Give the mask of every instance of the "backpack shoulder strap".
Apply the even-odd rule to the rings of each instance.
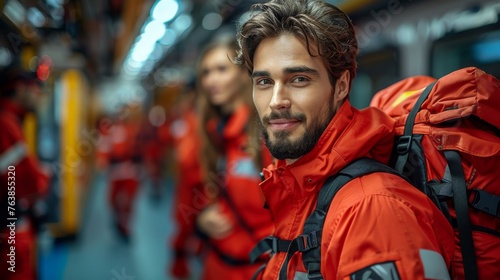
[[[318,203],[316,207],[316,210],[320,209],[327,212],[335,194],[347,183],[356,178],[364,176],[373,173],[381,172],[393,174],[401,177],[401,175],[394,169],[373,159],[365,157],[354,161],[349,164],[333,176],[328,178],[321,189],[318,196]]]
[[[444,155],[448,163],[450,170],[452,183],[454,203],[459,234],[460,245],[463,261],[465,279],[478,279],[478,270],[471,225],[469,214],[467,191],[467,186],[461,163],[460,154],[456,151],[451,150],[447,151],[444,151]]]
[[[323,279],[320,270],[320,262],[321,254],[320,250],[321,244],[321,236],[323,225],[331,203],[337,192],[345,185],[352,180],[372,173],[383,172],[401,176],[392,168],[375,160],[368,158],[361,158],[351,163],[345,167],[339,172],[333,176],[328,178],[319,193],[317,205],[313,213],[306,219],[303,234],[294,240],[290,246],[291,248],[295,243],[298,250],[302,252],[303,263],[308,272],[308,278],[311,280],[319,280]],[[280,275],[281,279],[286,279],[286,268],[290,259],[294,252],[288,252],[287,260],[283,266]],[[284,269],[284,277],[282,277]]]
[[[403,135],[399,139],[397,144],[396,142],[396,150],[398,154],[397,161],[395,165],[395,169],[401,174],[403,174],[404,168],[408,160],[409,154],[411,147],[413,135],[413,128],[415,121],[416,116],[425,100],[427,99],[434,86],[437,82],[433,82],[426,87],[416,102],[408,115],[407,119],[405,123],[404,131]]]
[[[269,251],[273,254],[279,252],[286,252],[287,256],[280,270],[279,280],[284,280],[288,279],[287,274],[288,265],[293,255],[297,252],[302,252],[302,256],[304,265],[308,271],[308,280],[323,280],[320,270],[320,263],[321,254],[320,250],[322,231],[327,212],[336,193],[345,185],[352,180],[372,173],[383,172],[403,177],[392,168],[375,160],[368,158],[361,158],[349,164],[336,174],[327,178],[318,195],[318,201],[315,209],[305,222],[303,233],[292,240],[282,240],[274,236],[271,236],[261,241],[252,251],[250,255],[252,260],[256,260],[262,254]],[[253,275],[255,280],[257,275]]]

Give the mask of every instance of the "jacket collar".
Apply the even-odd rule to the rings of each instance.
[[[231,139],[240,136],[245,129],[250,117],[250,110],[246,105],[241,105],[232,113],[225,124],[223,129],[222,134],[223,139]]]
[[[353,108],[347,100],[341,107],[329,124],[313,149],[293,163],[288,166],[284,160],[278,160],[275,166],[271,166],[263,171],[266,179],[262,184],[263,189],[273,182],[284,181],[276,179],[276,174],[286,174],[289,183],[287,188],[297,198],[302,198],[306,195],[318,192],[326,178],[336,173],[350,162],[361,157],[370,157],[383,162],[388,162],[393,142],[393,131],[394,121],[377,108],[370,108],[360,111]]]

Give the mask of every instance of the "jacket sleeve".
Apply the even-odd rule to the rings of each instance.
[[[0,160],[2,168],[0,175],[2,182],[15,181],[15,195],[17,203],[22,203],[24,207],[29,207],[37,198],[46,194],[48,187],[48,176],[42,170],[37,159],[28,153],[26,144],[20,133],[18,128],[7,123],[7,128],[5,133],[0,137]]]
[[[332,230],[325,231],[323,237],[323,246],[327,246],[324,258],[325,263],[322,267],[326,279],[449,279],[449,271],[454,248],[453,241],[453,232],[450,225],[427,198],[415,188],[401,180],[398,184],[404,187],[396,187],[390,191],[383,191],[366,194],[352,204],[336,207],[333,219],[327,219],[325,227]],[[364,191],[361,182],[357,191]]]

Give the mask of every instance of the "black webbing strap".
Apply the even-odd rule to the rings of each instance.
[[[229,266],[248,266],[252,264],[251,260],[245,259],[241,259],[228,255],[223,252],[217,247],[215,245],[211,244],[210,248],[215,252],[219,259]],[[268,261],[266,260],[262,260],[262,262],[266,263]]]
[[[263,272],[267,265],[267,262],[265,263],[259,267],[253,275],[251,279],[252,280],[257,280],[260,274]]]
[[[393,174],[406,180],[402,175],[392,168],[371,158],[361,158],[352,162],[341,170],[335,177],[330,177],[325,183],[326,189],[324,186],[320,191],[316,209],[321,209],[325,212],[327,212],[335,194],[347,183],[353,179],[366,175],[379,172]]]
[[[456,151],[444,151],[444,155],[448,163],[450,169],[453,191],[453,196],[459,234],[460,244],[462,254],[465,277],[465,279],[478,279],[478,272],[475,252],[470,219],[469,214],[467,187],[459,153]]]
[[[287,252],[288,249],[292,241],[290,240],[282,240],[277,237],[273,236],[268,236],[260,241],[252,250],[249,255],[251,263],[255,263],[255,261],[259,259],[262,255],[268,252],[272,255],[271,256],[278,252]],[[260,274],[264,270],[267,265],[267,261],[259,267],[257,271],[253,274],[252,280],[256,280]]]
[[[472,231],[476,231],[492,235],[498,237],[500,237],[500,232],[490,228],[482,226],[471,224],[471,227]],[[454,228],[458,228],[457,221],[456,219],[452,219],[452,221],[451,223]]]
[[[320,250],[322,233],[325,218],[331,203],[336,193],[346,184],[350,181],[356,178],[373,173],[380,172],[392,174],[403,177],[392,168],[379,162],[369,158],[361,158],[351,163],[345,167],[335,175],[328,178],[319,192],[317,205],[314,211],[306,220],[304,227],[304,233],[291,241],[290,245],[287,251],[287,256],[280,270],[279,280],[286,280],[289,261],[296,252],[302,252],[302,258],[304,265],[308,271],[308,279],[313,280],[323,280],[320,270],[321,266],[321,254]]]
[[[425,191],[427,195],[433,202],[450,223],[452,223],[452,220],[447,202],[453,197],[452,183],[444,178],[442,181],[432,180],[425,183],[426,190]]]
[[[395,170],[402,174],[405,166],[408,160],[410,150],[413,136],[413,128],[415,121],[416,116],[420,109],[423,103],[427,98],[436,82],[433,82],[427,86],[418,99],[414,105],[408,116],[406,121],[403,135],[400,137],[396,146],[396,150],[399,156],[398,157],[395,166]]]
[[[289,248],[288,248],[286,257],[284,262],[280,270],[280,274],[279,279],[282,280],[288,280],[287,273],[289,263],[291,259],[296,252],[305,252],[312,249],[318,249],[321,244],[321,230],[318,231],[315,231],[308,234],[304,234],[300,235],[291,241]]]
[[[288,249],[292,241],[279,239],[278,237],[272,236],[268,236],[257,243],[250,253],[250,261],[253,263],[261,256],[265,253],[269,252],[272,254],[279,252],[287,252]]]

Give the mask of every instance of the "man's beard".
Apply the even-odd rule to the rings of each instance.
[[[288,131],[281,131],[273,134],[274,140],[272,141],[267,130],[263,124],[268,124],[270,120],[283,118],[286,119],[295,119],[305,123],[307,117],[303,114],[297,114],[293,115],[288,111],[278,112],[274,111],[268,116],[264,117],[261,124],[266,145],[273,156],[274,157],[281,160],[286,159],[297,159],[309,152],[315,147],[319,139],[329,124],[335,113],[334,108],[329,108],[328,112],[321,112],[319,116],[327,114],[325,118],[314,123],[305,129],[306,131],[302,137],[294,141],[290,140],[289,137],[291,133]]]

